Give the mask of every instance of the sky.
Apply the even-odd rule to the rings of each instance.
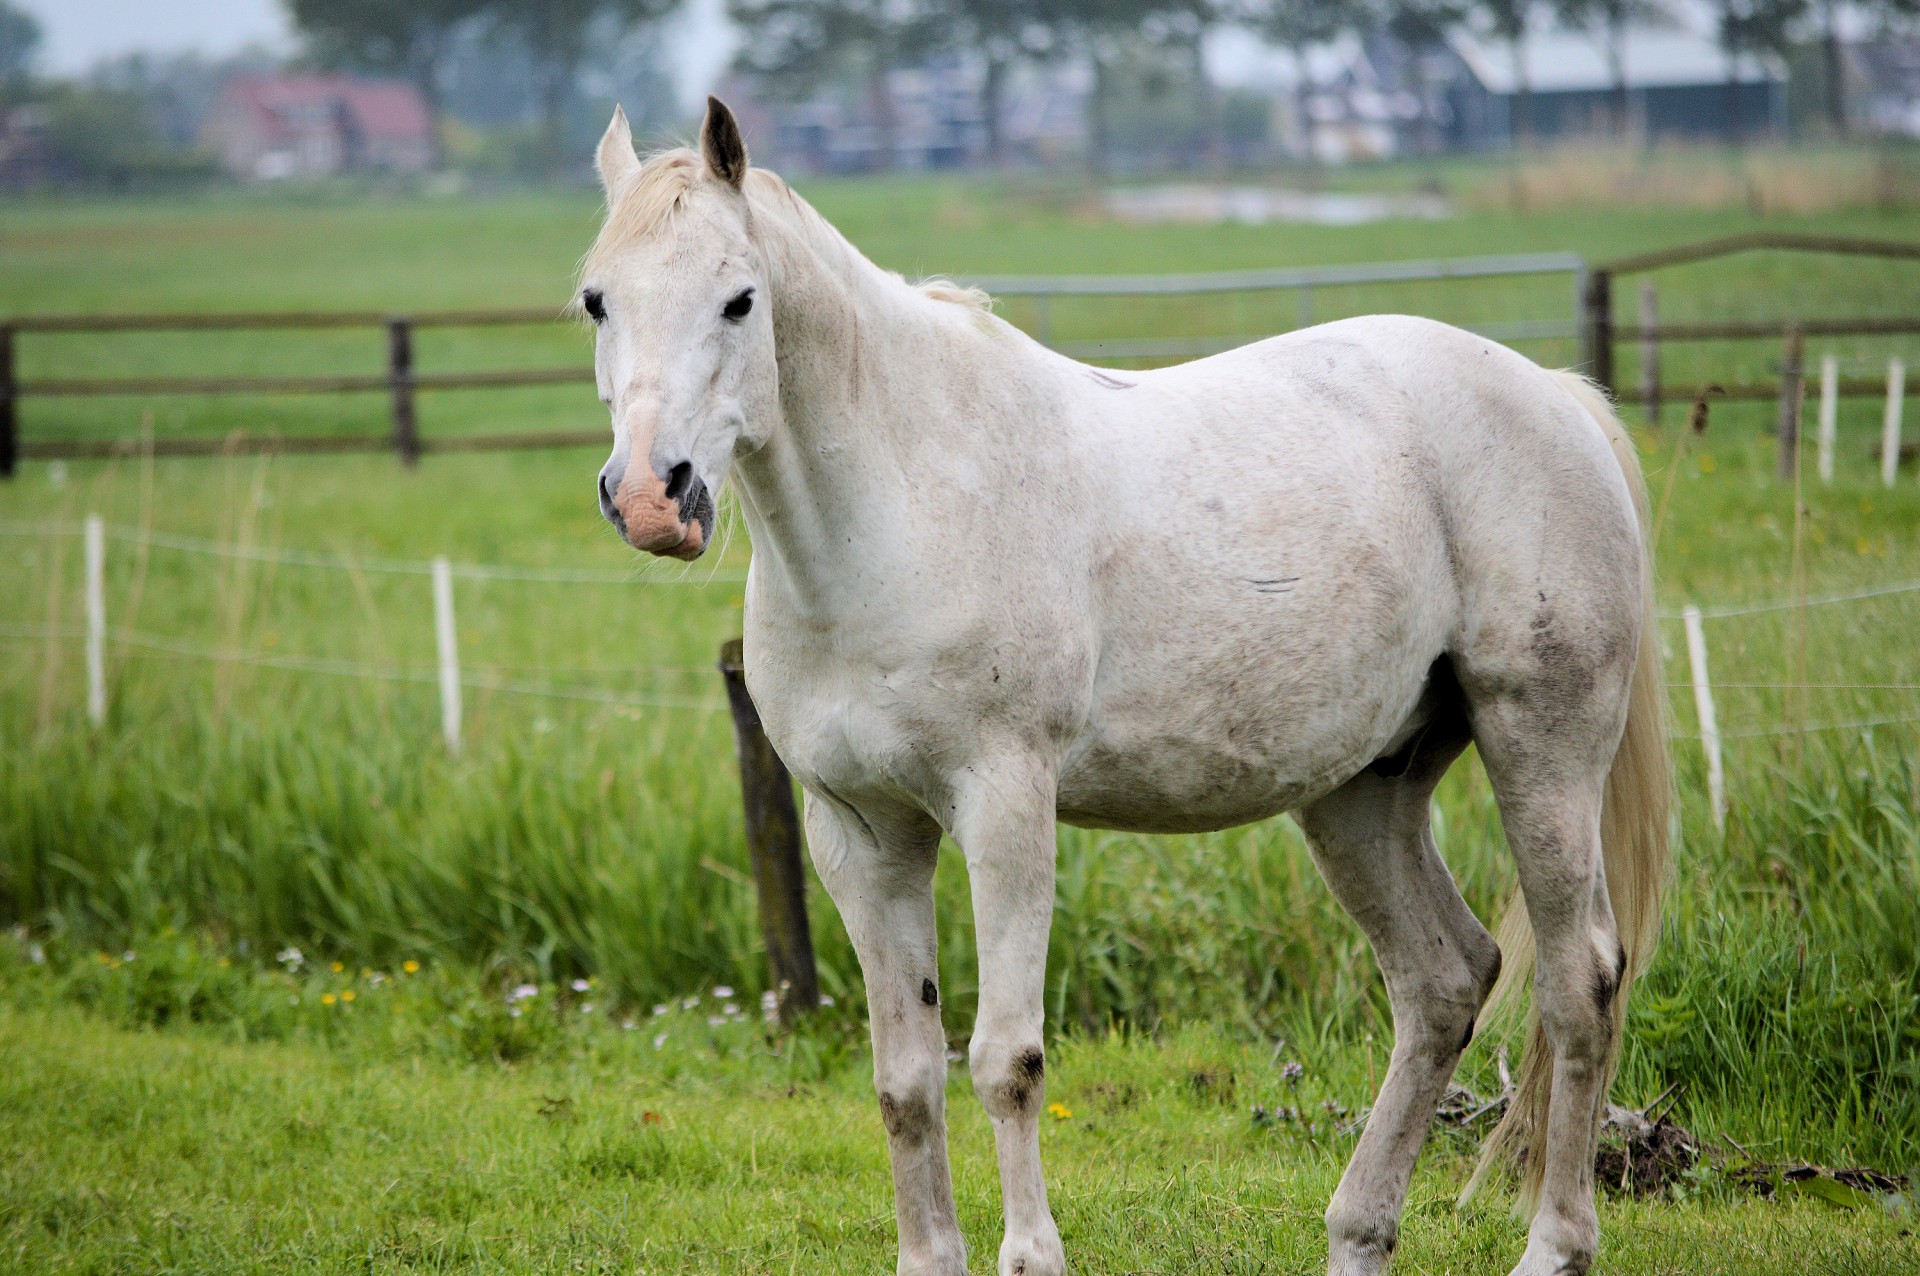
[[[49,74],[68,75],[85,70],[101,59],[132,52],[175,53],[196,50],[215,57],[230,54],[252,44],[280,53],[293,52],[298,43],[280,0],[9,0],[41,22],[44,33],[39,65]],[[724,17],[724,0],[690,0],[667,34],[678,91],[690,110],[700,102],[732,54],[732,32]]]

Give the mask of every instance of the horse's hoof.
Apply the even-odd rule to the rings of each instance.
[[[1592,1248],[1579,1246],[1565,1247],[1530,1240],[1526,1250],[1510,1276],[1585,1276],[1591,1264]]]
[[[1000,1250],[998,1276],[1064,1276],[1065,1268],[1064,1252],[1057,1234],[1050,1229],[1046,1236],[1006,1237]]]

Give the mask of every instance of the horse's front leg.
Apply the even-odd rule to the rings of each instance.
[[[901,1276],[967,1276],[967,1252],[957,1221],[947,1156],[944,1105],[946,1058],[939,1005],[935,917],[932,884],[940,830],[922,814],[855,809],[808,792],[805,819],[811,855],[855,946],[866,984],[874,1059],[874,1080],[888,1140],[894,1182]]]
[[[1061,1241],[1049,1208],[1039,1152],[1038,1121],[1044,1102],[1044,983],[1055,880],[1055,782],[1050,770],[1038,761],[1023,758],[997,766],[975,766],[955,793],[954,832],[969,865],[978,946],[979,1008],[969,1054],[973,1083],[995,1131],[1006,1229],[998,1260],[1000,1276],[1060,1276],[1065,1266]]]

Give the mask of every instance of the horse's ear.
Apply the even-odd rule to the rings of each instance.
[[[616,106],[613,116],[599,144],[596,154],[596,168],[610,205],[614,200],[618,191],[641,167],[633,142],[627,118],[622,108]]]
[[[710,173],[737,189],[742,188],[749,165],[747,149],[735,118],[727,106],[716,97],[709,96],[706,116],[701,131],[701,150]]]

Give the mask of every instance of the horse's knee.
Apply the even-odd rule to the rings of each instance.
[[[891,1139],[918,1142],[932,1135],[941,1120],[944,1077],[938,1068],[915,1066],[875,1068],[875,1086],[884,1125]]]
[[[975,1091],[990,1117],[1011,1118],[1035,1112],[1044,1098],[1045,1057],[1040,1041],[1022,1042],[989,1041],[976,1038],[971,1047],[970,1064]]]

